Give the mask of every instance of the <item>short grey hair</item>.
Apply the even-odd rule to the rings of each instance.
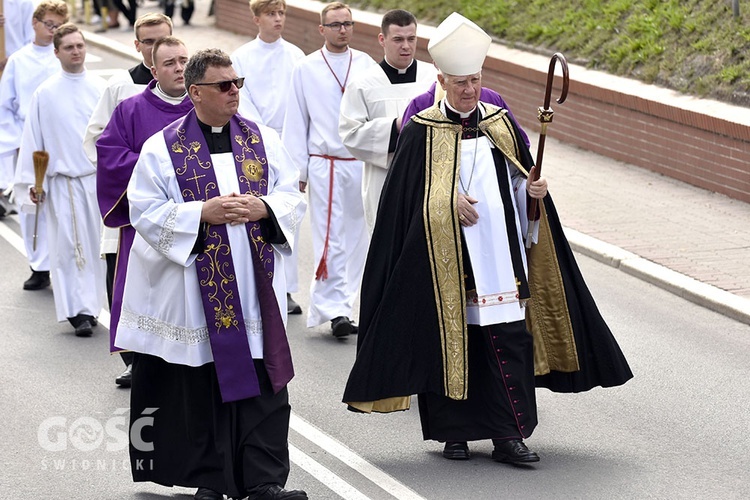
[[[206,70],[210,67],[228,67],[233,65],[229,55],[219,49],[213,49],[204,49],[197,52],[191,57],[185,67],[183,75],[186,90],[189,90],[190,86],[196,83],[200,83],[205,76]]]

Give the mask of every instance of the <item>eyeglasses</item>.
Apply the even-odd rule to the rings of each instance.
[[[201,86],[209,86],[216,85],[221,92],[229,92],[231,89],[233,84],[237,89],[241,89],[243,87],[245,78],[241,77],[236,79],[217,82],[203,83],[194,83],[194,85]]]
[[[142,40],[138,40],[138,42],[144,45],[148,46],[152,46],[159,40],[155,39],[146,39]]]
[[[355,23],[352,21],[348,21],[344,22],[336,22],[325,24],[322,25],[335,31],[339,31],[343,26],[346,30],[352,29]]]
[[[59,24],[54,24],[54,22],[50,21],[40,21],[47,29],[53,32],[57,30],[61,25]]]

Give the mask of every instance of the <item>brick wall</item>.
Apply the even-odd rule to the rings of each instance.
[[[573,73],[567,100],[563,105],[551,105],[557,112],[548,133],[561,141],[631,164],[646,168],[682,181],[750,203],[750,110],[718,104],[722,113],[698,109],[694,102],[662,97],[670,93],[632,92],[577,79]],[[548,62],[532,65],[527,62],[493,56],[492,49],[483,69],[483,84],[500,92],[532,140],[536,141],[539,127],[535,112],[543,102]],[[323,4],[290,0],[296,4],[288,7],[284,37],[308,53],[322,47],[322,38],[318,32],[319,12]],[[251,20],[247,0],[216,0],[217,27],[253,37],[258,32]],[[382,59],[382,50],[377,41],[380,16],[370,13],[356,13],[356,32],[351,46],[367,52],[377,60]],[[427,39],[420,25],[418,59],[431,60],[426,51]],[[636,82],[624,84],[641,88],[648,87]],[[559,79],[552,99],[559,97]]]

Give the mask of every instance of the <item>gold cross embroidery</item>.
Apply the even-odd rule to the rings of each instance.
[[[200,195],[201,194],[198,180],[201,178],[205,177],[205,175],[202,175],[198,176],[195,169],[193,169],[193,172],[194,176],[185,180],[190,181],[195,181],[198,194]]]

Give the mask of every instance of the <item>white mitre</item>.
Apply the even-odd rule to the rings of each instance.
[[[445,74],[459,76],[473,75],[480,72],[492,41],[491,37],[476,24],[458,13],[454,12],[450,15],[436,28],[435,33],[428,45],[428,51],[436,65]]]

